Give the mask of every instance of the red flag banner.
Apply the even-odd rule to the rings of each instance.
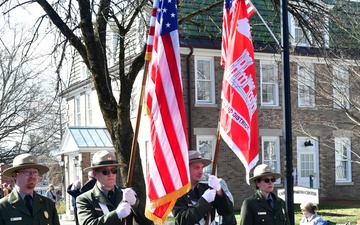
[[[150,130],[152,151],[148,151],[148,201],[145,214],[150,219],[157,223],[162,224],[166,219],[173,207],[177,199],[189,191],[191,187],[189,174],[188,155],[188,140],[186,126],[186,117],[183,99],[180,60],[180,51],[177,14],[176,1],[163,1],[155,0],[153,12],[155,12],[154,31],[153,39],[152,43],[147,43],[152,45],[151,62],[151,68],[147,86],[146,103],[147,110],[150,120]]]
[[[250,29],[248,10],[245,0],[232,0],[234,1],[225,0],[224,17],[224,31],[227,38],[222,50],[226,52],[224,55],[224,72],[222,88],[222,104],[220,116],[220,133],[223,139],[238,157],[245,167],[247,184],[249,181],[249,172],[256,164],[258,160],[258,118],[256,80],[254,54]]]
[[[233,10],[234,8],[232,6],[235,1],[233,0],[225,0],[224,3],[223,22],[222,42],[221,62],[221,66],[225,66],[226,55],[228,46],[228,39],[230,34],[231,22],[233,18]],[[250,0],[245,0],[246,8],[249,19],[255,12],[255,8],[252,4]]]

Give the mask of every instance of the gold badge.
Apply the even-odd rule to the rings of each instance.
[[[46,211],[44,211],[44,214],[45,218],[48,218],[49,216],[48,212]]]

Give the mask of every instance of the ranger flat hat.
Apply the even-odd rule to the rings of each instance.
[[[125,167],[127,166],[126,164],[118,163],[118,162],[114,154],[106,150],[101,150],[103,151],[99,151],[94,154],[92,160],[92,166],[90,167],[85,168],[84,171],[87,171],[92,170],[98,168],[109,166]]]
[[[255,180],[264,176],[274,176],[276,180],[277,179],[283,176],[279,173],[275,173],[267,164],[261,164],[257,166],[256,166],[253,173],[253,177],[252,177],[248,180],[251,182]]]
[[[33,168],[38,169],[40,176],[49,171],[49,168],[46,166],[39,164],[38,163],[36,158],[30,154],[28,153],[24,153],[26,154],[21,154],[15,157],[12,164],[12,167],[8,168],[3,171],[3,175],[7,176],[8,177],[12,177],[12,174],[17,171],[20,170],[29,168]]]
[[[189,164],[191,164],[197,162],[202,162],[204,164],[204,168],[205,167],[211,164],[213,162],[209,159],[204,159],[201,154],[201,153],[195,150],[190,150],[189,153]]]

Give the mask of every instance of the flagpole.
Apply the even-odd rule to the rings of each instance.
[[[219,149],[220,143],[220,136],[221,138],[220,131],[220,121],[218,122],[217,135],[217,139],[215,147],[215,150],[213,158],[212,167],[211,175],[215,175],[216,171],[217,162]],[[206,217],[206,218],[205,224],[207,225],[209,221],[210,217],[210,211],[209,211]]]
[[[144,93],[146,82],[147,72],[148,74],[149,61],[145,61],[143,77],[142,81],[142,85],[140,93],[140,97],[139,101],[137,117],[132,145],[131,154],[129,162],[129,167],[126,187],[131,187],[134,167],[136,154],[137,150],[137,142],[141,117],[142,109],[143,105]],[[126,225],[126,219],[122,219],[122,225]]]
[[[291,103],[290,80],[289,45],[289,37],[288,14],[288,0],[282,0],[281,12],[282,22],[282,43],[283,49],[282,53],[283,85],[283,112],[284,134],[285,156],[286,161],[285,164],[285,196],[290,223],[290,224],[294,225],[294,207],[293,184],[293,179],[292,175],[293,171],[293,164],[292,160],[293,156],[292,147],[292,139],[291,112]]]
[[[137,150],[137,142],[141,117],[142,109],[143,105],[144,93],[146,82],[147,72],[148,74],[149,61],[146,60],[145,63],[141,89],[139,102],[138,109],[137,117],[132,145],[131,154],[129,163],[129,167],[127,179],[127,185],[125,186],[129,187],[132,185],[132,181],[134,166],[135,158]]]
[[[274,34],[271,30],[270,28],[259,12],[256,8],[252,3],[250,0],[248,1],[255,10],[257,14],[270,33],[272,37],[273,37],[277,44],[277,45],[281,47],[281,46],[280,42],[279,42]]]

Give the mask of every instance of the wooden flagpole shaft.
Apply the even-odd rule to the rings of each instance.
[[[217,139],[215,149],[212,165],[212,170],[211,175],[215,175],[216,171],[217,162],[219,149],[220,143],[220,121],[218,122],[217,135]],[[210,210],[207,215],[205,225],[208,225],[210,218],[211,214],[210,216]]]
[[[130,187],[132,184],[132,180],[133,174],[134,164],[137,148],[137,142],[141,117],[143,103],[145,86],[146,84],[146,80],[148,71],[149,61],[146,61],[144,68],[144,70],[142,82],[142,86],[140,94],[137,117],[132,145],[131,154],[129,163],[129,167],[127,181],[127,185],[125,186]]]
[[[143,103],[145,87],[149,64],[149,61],[146,61],[145,63],[141,89],[139,102],[138,109],[137,117],[132,145],[131,154],[129,163],[129,167],[126,187],[131,187],[134,167],[135,158],[137,150],[137,142],[141,117]],[[122,225],[126,225],[126,218],[122,218]]]

